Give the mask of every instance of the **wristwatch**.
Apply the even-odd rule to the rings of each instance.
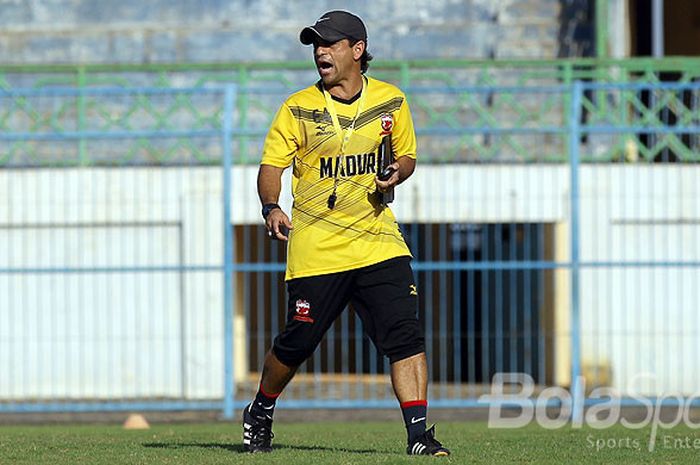
[[[281,208],[278,204],[274,203],[269,203],[262,206],[262,215],[265,220],[266,220],[272,210],[277,209],[281,209]]]

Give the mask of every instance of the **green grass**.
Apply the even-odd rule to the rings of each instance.
[[[618,426],[603,430],[565,428],[549,431],[536,426],[512,430],[490,430],[485,423],[442,423],[438,425],[438,438],[454,452],[450,458],[410,457],[404,455],[404,428],[397,421],[381,422],[276,424],[273,454],[241,454],[239,425],[225,423],[207,424],[156,425],[145,431],[126,431],[117,426],[0,426],[0,464],[100,465],[137,464],[278,464],[282,465],[337,464],[410,464],[439,462],[457,464],[557,464],[697,464],[700,451],[700,431],[680,426],[670,430],[659,430],[655,452],[647,451],[650,429],[631,430]],[[596,440],[603,440],[608,443],[603,450],[596,450]],[[693,440],[697,440],[698,449],[693,448]]]

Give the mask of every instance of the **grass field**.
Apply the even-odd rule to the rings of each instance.
[[[681,427],[659,431],[654,452],[647,451],[650,429],[630,430],[620,426],[603,430],[563,428],[551,431],[535,426],[513,430],[492,430],[484,422],[438,424],[438,438],[454,452],[450,458],[410,457],[404,455],[404,427],[397,422],[311,423],[285,424],[279,423],[275,428],[275,451],[271,454],[250,455],[241,452],[239,425],[221,423],[165,425],[156,425],[146,431],[125,431],[118,426],[70,425],[48,426],[0,426],[0,464],[49,464],[53,465],[100,464],[243,464],[409,464],[433,462],[460,464],[636,464],[697,464],[700,452],[700,431]],[[605,441],[605,448],[596,451],[596,441]]]

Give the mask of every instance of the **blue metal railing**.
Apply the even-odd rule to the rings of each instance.
[[[6,169],[6,206],[0,205],[0,231],[21,254],[7,252],[0,264],[0,285],[9,293],[0,299],[0,348],[5,348],[8,378],[0,384],[0,412],[219,409],[229,419],[254,390],[261,357],[284,320],[283,251],[260,239],[259,228],[244,220],[234,225],[234,212],[245,209],[232,164],[240,149],[231,142],[237,135],[264,135],[264,127],[236,128],[236,86],[216,88],[174,89],[49,89],[0,91],[0,98],[59,99],[64,97],[127,98],[135,95],[174,98],[179,95],[215,97],[216,104],[206,101],[205,108],[222,114],[218,125],[205,129],[188,128],[0,132],[0,142],[103,141],[197,138],[208,142],[209,158],[221,164],[210,174],[211,165],[187,158],[170,179],[148,172],[152,185],[128,185],[118,169],[108,175],[87,170],[80,181],[95,197],[78,214],[92,221],[111,214],[128,236],[128,224],[147,212],[157,219],[171,214],[173,223],[183,227],[178,263],[164,252],[164,263],[108,262],[109,252],[97,248],[69,266],[31,253],[36,226],[45,227],[52,246],[67,249],[63,260],[70,263],[70,241],[83,242],[82,235],[62,236],[47,226],[59,214],[41,206],[57,201],[69,224],[78,224],[69,207],[76,199],[69,181],[58,181],[72,173],[35,170],[56,183],[56,193],[31,193],[35,180],[30,169],[15,177]],[[635,289],[628,276],[664,270],[667,281],[652,286],[653,292],[672,294],[670,276],[679,276],[682,282],[700,270],[700,255],[690,247],[681,257],[666,246],[658,259],[644,255],[644,241],[637,241],[639,256],[615,258],[615,235],[604,228],[621,223],[598,205],[617,199],[605,196],[611,185],[603,182],[613,169],[620,182],[628,182],[639,168],[658,173],[669,166],[628,163],[584,165],[585,154],[606,143],[583,138],[649,133],[660,135],[697,133],[700,126],[693,124],[654,126],[639,123],[589,124],[582,119],[586,93],[599,92],[601,105],[625,91],[699,92],[700,84],[601,84],[576,82],[573,86],[529,87],[406,88],[408,97],[465,95],[490,96],[502,93],[536,99],[538,95],[556,95],[564,102],[560,122],[529,127],[513,121],[451,126],[434,121],[416,128],[418,135],[435,137],[473,135],[495,138],[513,134],[565,138],[568,155],[567,178],[560,178],[555,165],[543,164],[534,180],[523,171],[530,163],[467,165],[473,176],[462,181],[474,187],[461,197],[438,176],[422,178],[428,189],[441,195],[427,208],[437,213],[443,204],[457,206],[454,232],[441,220],[433,227],[417,214],[406,213],[403,227],[415,257],[414,268],[421,289],[428,350],[431,357],[432,407],[476,407],[494,372],[518,370],[533,374],[539,385],[569,385],[574,399],[584,398],[583,386],[571,382],[584,374],[593,384],[606,382],[585,372],[589,365],[604,371],[606,366],[648,358],[649,354],[620,355],[619,340],[646,336],[624,333],[620,336],[601,318],[590,296],[599,292],[622,304],[604,306],[609,313],[632,317],[624,301]],[[116,283],[123,288],[148,276],[166,281],[172,275],[180,276],[182,324],[179,361],[170,360],[168,384],[177,378],[187,387],[180,392],[154,388],[134,398],[102,387],[82,399],[68,389],[42,386],[40,378],[28,383],[26,370],[40,371],[44,365],[20,369],[12,359],[24,349],[37,350],[43,341],[29,330],[18,337],[1,328],[27,328],[41,319],[40,305],[29,296],[42,291],[42,275],[53,279],[65,306],[79,303],[64,292],[79,294],[95,275],[126,277]],[[396,405],[387,383],[381,380],[388,368],[346,311],[285,395],[284,408],[388,407]],[[624,201],[663,226],[667,217],[680,228],[697,227],[692,217],[677,217],[672,203],[650,205],[645,199],[624,197]],[[158,335],[155,329],[167,321],[141,315],[149,330],[133,329],[144,337],[133,341],[140,348],[152,348],[147,337],[171,339],[178,331]],[[693,321],[686,307],[700,303],[690,289],[682,288],[678,310],[684,321]],[[145,300],[164,303],[175,288],[169,287],[139,290]],[[553,296],[559,296],[557,272],[568,272],[569,302],[552,304]],[[57,349],[72,344],[71,333],[42,332]],[[554,252],[556,228],[568,223],[568,243],[563,252]],[[113,245],[123,254],[138,256],[137,235]],[[247,341],[241,354],[234,333],[239,317],[243,317]],[[224,312],[198,311],[192,306],[206,306],[214,293]],[[612,380],[626,394],[633,392],[626,380],[631,374],[618,367],[621,378]],[[623,285],[616,290],[599,276],[618,272]],[[654,178],[658,192],[670,192],[678,182]],[[653,310],[640,301],[638,319],[653,322]],[[96,187],[100,182],[117,183],[117,202],[110,202],[112,191]],[[569,311],[569,327],[546,326],[564,314]],[[567,208],[562,213],[552,196],[565,193]],[[221,387],[209,390],[196,383],[200,376]],[[487,202],[493,215],[474,212],[479,202]],[[95,296],[101,310],[120,311],[119,302],[112,307]],[[553,359],[568,352],[568,366],[561,369]],[[612,253],[601,257],[592,241],[599,241]],[[155,232],[146,238],[150,248],[157,248],[160,238]],[[686,389],[666,376],[664,389]],[[574,420],[581,421],[583,404],[573,404]],[[652,328],[647,337],[655,340],[670,337]],[[123,358],[136,357],[126,345],[118,346]],[[165,383],[155,376],[142,382],[146,387]],[[222,279],[214,291],[206,287],[213,276]],[[698,328],[691,326],[688,340],[698,337]],[[512,196],[507,212],[499,199]],[[433,172],[439,167],[422,165],[418,171]],[[134,380],[127,382],[137,393],[142,387]],[[541,191],[527,203],[517,199]],[[75,318],[91,318],[83,307]],[[12,386],[21,377],[25,392]],[[237,371],[240,362],[249,365],[242,375]],[[33,320],[16,312],[22,305]],[[134,362],[130,376],[144,368]],[[111,235],[94,236],[106,244]],[[74,340],[86,342],[89,337],[82,333]],[[124,321],[140,318],[127,312]],[[93,323],[98,338],[103,326]],[[495,185],[480,181],[491,175]],[[100,199],[106,212],[94,207]],[[70,275],[83,280],[71,285]],[[661,355],[670,359],[678,353],[668,352]],[[684,170],[696,170],[696,165],[686,164]],[[146,314],[153,309],[137,305]],[[127,331],[121,339],[134,339]],[[211,192],[218,201],[206,200]],[[254,196],[245,199],[258,205]],[[518,188],[525,181],[530,189]]]

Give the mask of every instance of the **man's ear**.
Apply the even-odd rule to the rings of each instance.
[[[353,53],[353,57],[356,61],[360,60],[361,57],[365,50],[366,45],[364,41],[359,41],[353,45],[352,48]]]

